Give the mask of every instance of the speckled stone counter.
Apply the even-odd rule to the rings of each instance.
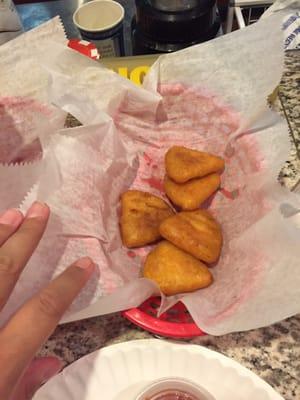
[[[300,192],[300,50],[296,50],[287,53],[285,59],[285,71],[282,78],[276,103],[275,104],[275,108],[279,109],[286,118],[290,129],[291,149],[290,156],[281,173],[280,178],[285,185],[291,190]]]
[[[222,337],[213,337],[209,336],[190,340],[191,343],[203,345],[220,352],[234,359],[249,368],[272,385],[286,400],[300,400],[300,315],[299,315],[269,327],[241,333],[228,334]],[[115,343],[138,339],[152,338],[152,335],[137,328],[125,320],[119,314],[94,318],[73,323],[58,327],[41,351],[41,355],[56,355],[69,364],[83,356],[100,348]],[[290,129],[292,148],[290,157],[280,175],[280,179],[292,190],[300,190],[300,163],[299,159],[300,145],[300,50],[286,54],[286,70],[282,80],[276,105],[287,117]]]

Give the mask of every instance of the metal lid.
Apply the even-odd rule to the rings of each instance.
[[[216,20],[216,0],[198,0],[196,7],[182,11],[163,11],[153,7],[150,3],[150,0],[136,0],[136,21],[137,29],[145,36],[152,40],[167,43],[184,43],[197,42],[201,41],[201,37],[205,35],[207,31],[211,29]]]
[[[159,10],[168,11],[182,11],[191,9],[197,7],[201,1],[197,0],[149,0],[149,3],[155,8]]]

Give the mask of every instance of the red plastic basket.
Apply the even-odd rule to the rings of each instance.
[[[206,335],[195,323],[183,303],[179,302],[166,312],[159,317],[156,316],[161,300],[159,297],[152,297],[144,302],[140,307],[128,310],[122,313],[124,317],[136,325],[150,332],[160,336],[177,339],[186,339],[194,337]]]

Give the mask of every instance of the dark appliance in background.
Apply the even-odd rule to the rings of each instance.
[[[136,6],[136,15],[132,22],[132,34],[133,54],[144,54],[167,53],[179,50],[192,45],[212,39],[216,36],[220,29],[220,20],[217,11],[217,0],[135,0]]]

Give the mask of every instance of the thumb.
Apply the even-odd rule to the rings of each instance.
[[[55,357],[43,357],[34,359],[27,368],[16,388],[11,399],[12,400],[30,400],[38,388],[52,377],[59,373],[63,367],[62,361]]]

